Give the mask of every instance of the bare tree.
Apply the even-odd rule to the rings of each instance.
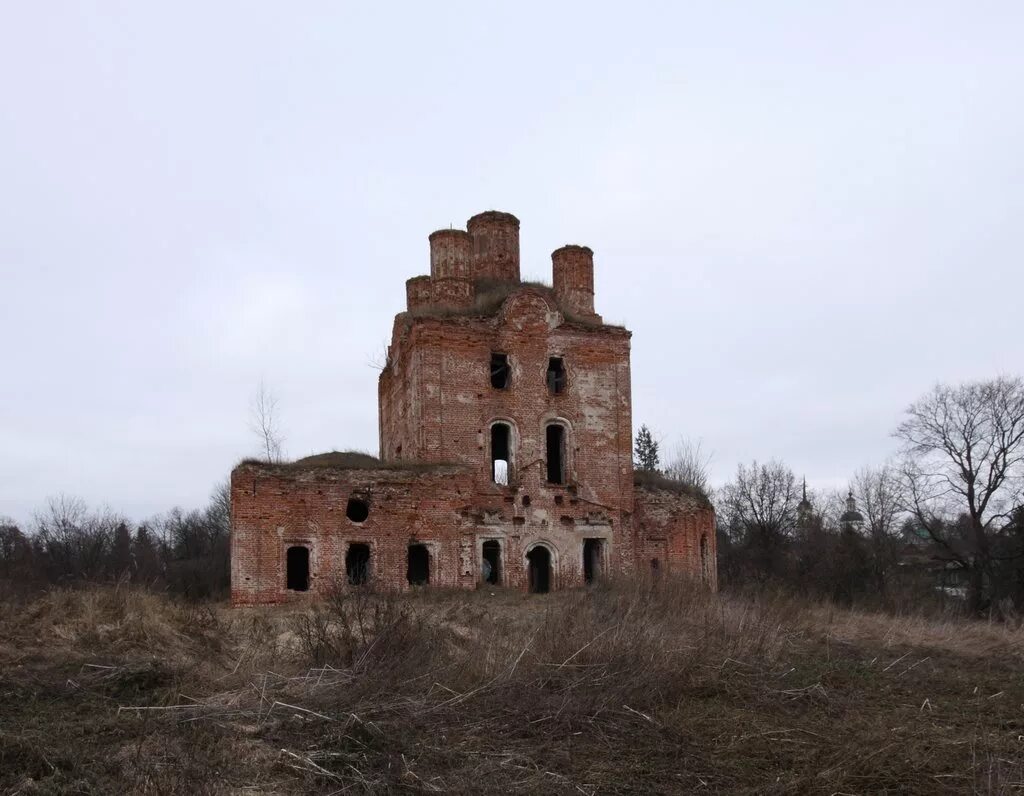
[[[384,371],[392,365],[390,341],[385,338],[376,353],[367,357],[367,366],[379,371]]]
[[[250,428],[259,440],[261,452],[265,460],[270,463],[279,463],[282,459],[282,447],[284,439],[281,433],[277,398],[266,386],[262,379],[250,405]]]
[[[903,442],[905,458],[902,471],[907,507],[916,521],[950,560],[956,562],[969,573],[969,601],[973,610],[982,610],[988,601],[987,584],[991,582],[993,565],[992,534],[1020,503],[1022,483],[1024,479],[1024,382],[1019,378],[1000,378],[989,381],[968,383],[957,386],[939,385],[909,408],[894,435]],[[962,515],[968,524],[966,539],[957,539],[949,534],[950,519]]]
[[[665,475],[672,479],[692,486],[706,494],[710,493],[709,473],[712,460],[712,454],[704,452],[702,445],[702,441],[685,438],[678,442],[672,451],[670,460],[665,470]]]
[[[872,536],[883,538],[897,538],[900,532],[900,519],[904,512],[905,501],[899,471],[891,464],[887,463],[877,468],[865,467],[855,473],[851,489],[865,517],[866,528]]]
[[[865,529],[870,539],[872,555],[872,570],[876,588],[881,592],[885,590],[889,572],[896,563],[905,502],[903,487],[898,469],[888,463],[876,468],[865,467],[855,473],[851,489],[865,518]]]
[[[755,566],[755,574],[762,575],[778,574],[786,540],[792,536],[797,524],[797,515],[801,494],[795,475],[787,466],[776,460],[761,464],[755,461],[749,466],[739,464],[735,480],[722,489],[720,503],[725,527],[742,537],[742,542],[751,552]]]
[[[78,498],[62,494],[48,499],[46,509],[35,516],[33,542],[45,558],[51,579],[97,579],[105,573],[117,526],[128,521],[108,510],[90,511],[84,501]]]

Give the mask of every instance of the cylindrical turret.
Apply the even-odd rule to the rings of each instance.
[[[497,211],[488,211],[472,217],[467,223],[467,230],[472,239],[472,275],[474,279],[485,279],[512,282],[520,282],[519,220],[511,214]]]
[[[407,301],[407,310],[411,312],[417,310],[430,306],[433,300],[432,293],[432,278],[424,275],[411,278],[406,281]]]
[[[586,316],[594,316],[594,286],[593,253],[589,247],[574,245],[566,245],[552,252],[553,276],[553,285],[556,296],[565,309],[570,313]]]
[[[443,229],[434,232],[429,237],[431,258],[432,296],[433,304],[439,308],[456,309],[470,307],[473,302],[472,277],[472,238],[465,230]]]
[[[443,229],[434,232],[429,236],[431,268],[431,276],[435,279],[472,279],[471,262],[473,246],[473,240],[467,231],[452,229]]]

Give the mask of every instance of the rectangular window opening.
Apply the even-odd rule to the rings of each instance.
[[[604,539],[585,539],[583,549],[584,580],[588,584],[594,583],[602,575]]]
[[[564,393],[566,388],[566,373],[562,357],[550,357],[547,373],[547,384],[549,392],[553,395],[560,395]]]
[[[350,585],[361,586],[368,584],[370,577],[370,549],[368,545],[359,543],[349,544],[345,562],[347,579]]]
[[[493,585],[500,585],[502,577],[501,556],[501,547],[498,541],[491,540],[484,542],[482,547],[483,561],[482,578],[484,582]]]
[[[547,462],[547,482],[554,484],[565,484],[565,429],[562,425],[552,424],[547,427],[546,434]]]
[[[508,387],[510,379],[510,368],[507,354],[501,353],[491,353],[490,372],[491,386],[496,389],[503,390]]]
[[[423,544],[413,544],[408,546],[407,561],[407,582],[411,585],[415,586],[430,585],[430,557],[428,547]]]
[[[302,546],[294,546],[287,549],[286,558],[286,571],[287,589],[292,591],[301,592],[309,591],[309,548]]]
[[[502,485],[508,485],[510,481],[511,445],[511,427],[503,423],[495,423],[491,428],[491,473],[493,482]]]

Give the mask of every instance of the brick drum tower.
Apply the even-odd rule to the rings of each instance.
[[[472,217],[464,230],[441,230],[430,235],[430,275],[407,280],[407,309],[396,316],[386,363],[379,380],[380,456],[333,452],[285,464],[245,461],[232,471],[232,602],[237,605],[280,602],[333,588],[356,588],[370,583],[382,588],[504,586],[536,592],[580,586],[612,573],[685,572],[716,588],[714,514],[705,497],[663,478],[633,473],[629,331],[605,323],[595,311],[593,251],[583,246],[567,245],[552,253],[553,287],[520,281],[519,219],[495,210]]]

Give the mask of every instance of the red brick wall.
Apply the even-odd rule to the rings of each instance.
[[[392,345],[392,366],[381,375],[381,452],[384,460],[457,461],[469,465],[483,485],[490,482],[490,426],[496,420],[514,427],[513,482],[523,494],[539,495],[553,490],[546,482],[546,424],[559,421],[567,428],[569,484],[575,484],[579,497],[606,511],[632,510],[631,415],[628,331],[614,327],[592,327],[563,323],[553,302],[541,291],[525,288],[510,297],[497,317],[407,318],[407,328]],[[507,353],[511,369],[510,384],[503,391],[490,386],[491,352]],[[546,375],[550,356],[561,357],[567,372],[567,385],[562,395],[550,395]]]
[[[503,489],[481,492],[467,469],[458,467],[368,470],[243,464],[232,472],[232,600],[235,605],[270,603],[304,598],[345,583],[345,557],[350,543],[370,545],[372,580],[377,586],[406,589],[409,544],[424,543],[431,553],[431,586],[474,589],[481,580],[483,542],[496,539],[502,547],[503,586],[527,588],[526,554],[532,545],[542,543],[553,552],[552,588],[564,588],[583,584],[583,544],[587,538],[603,539],[605,571],[626,569],[624,558],[630,548],[628,530],[621,530],[626,543],[617,547],[622,518],[594,511],[591,506],[568,493],[552,499],[546,508]],[[294,545],[310,549],[310,590],[307,595],[286,590],[285,550]],[[346,517],[347,502],[354,496],[369,503],[369,515],[363,523],[354,523]]]
[[[717,590],[717,554],[715,514],[712,508],[703,506],[692,498],[666,490],[645,487],[636,491],[636,512],[633,518],[637,567],[668,573],[683,573],[704,580],[712,590]]]

